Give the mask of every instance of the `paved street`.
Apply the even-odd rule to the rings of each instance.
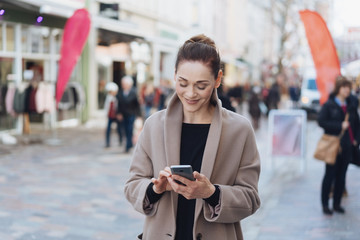
[[[301,159],[275,159],[276,169],[271,171],[271,166],[268,155],[261,137],[268,129],[262,128],[258,134],[258,141],[262,162],[262,172],[259,185],[259,189],[262,201],[262,208],[252,216],[244,220],[242,223],[246,240],[320,240],[358,240],[360,235],[359,223],[360,221],[360,183],[358,180],[360,169],[352,165],[349,166],[347,177],[347,188],[349,193],[348,197],[344,198],[343,205],[346,210],[346,215],[335,214],[330,217],[324,215],[321,210],[320,195],[320,187],[325,168],[323,163],[312,158],[313,153],[317,142],[321,135],[322,131],[313,120],[307,123],[307,155],[306,159],[307,167],[303,175],[299,169],[301,166]]]
[[[128,174],[128,169],[130,156],[120,154],[123,149],[116,147],[104,150],[104,135],[102,130],[91,130],[83,128],[58,130],[58,138],[62,140],[62,146],[48,146],[44,144],[33,144],[12,148],[8,147],[2,150],[9,153],[1,156],[0,181],[0,240],[21,239],[25,240],[34,239],[67,239],[71,240],[108,239],[133,239],[135,234],[141,231],[142,221],[142,215],[135,213],[123,197],[123,187]],[[36,136],[32,136],[30,141],[36,142],[53,138],[51,134]]]
[[[135,239],[135,235],[141,232],[143,217],[132,209],[123,196],[123,187],[128,175],[128,167],[130,163],[130,155],[122,154],[123,148],[118,146],[114,133],[112,138],[113,147],[104,150],[104,131],[100,128],[77,127],[79,128],[58,129],[57,136],[63,143],[59,146],[48,146],[45,141],[54,137],[52,132],[34,132],[28,137],[20,137],[21,143],[17,146],[0,146],[0,240],[30,240],[34,239],[47,240],[59,239],[74,240],[83,240],[102,239],[106,240]],[[259,186],[262,202],[262,207],[257,213],[242,222],[246,240],[280,240],[284,239],[351,240],[359,239],[360,233],[359,225],[360,219],[360,192],[359,169],[351,166],[348,173],[347,184],[349,195],[343,203],[347,211],[345,215],[335,214],[331,217],[324,216],[321,211],[320,198],[320,184],[324,169],[323,164],[313,159],[311,155],[321,132],[315,122],[309,121],[307,131],[307,169],[303,175],[300,170],[300,159],[275,159],[275,169],[271,170],[271,159],[267,151],[267,123],[263,119],[261,128],[256,133],[262,161],[262,171]]]

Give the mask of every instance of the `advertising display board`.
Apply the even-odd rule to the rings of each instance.
[[[299,158],[303,159],[303,163],[305,167],[306,145],[306,126],[307,116],[305,110],[271,110],[269,114],[269,140],[270,152],[272,159],[275,157],[295,158]]]

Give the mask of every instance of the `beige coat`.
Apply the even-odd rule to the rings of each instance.
[[[243,239],[240,223],[240,220],[254,213],[261,206],[257,188],[260,170],[260,161],[253,130],[248,120],[238,114],[229,111],[221,107],[219,99],[209,131],[202,162],[201,173],[210,179],[211,183],[220,185],[220,202],[216,207],[217,216],[213,214],[215,210],[202,199],[196,199],[193,234],[194,239],[211,240],[224,239],[228,240]],[[176,165],[180,163],[180,144],[183,114],[182,105],[176,93],[171,100],[167,110],[164,110],[152,115],[146,122],[135,149],[130,169],[130,177],[125,186],[125,193],[126,197],[136,210],[146,215],[143,233],[143,240],[169,240],[175,238],[178,194],[174,192],[165,192],[159,201],[151,205],[146,205],[145,194],[152,177],[157,177],[159,172],[167,166]]]

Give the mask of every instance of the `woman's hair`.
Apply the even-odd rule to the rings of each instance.
[[[178,52],[175,67],[175,72],[177,72],[178,67],[181,62],[186,61],[199,61],[203,63],[208,66],[211,70],[216,80],[220,67],[220,57],[214,41],[208,37],[202,34],[199,35],[194,36],[185,42],[180,48]]]
[[[338,95],[339,92],[341,87],[349,87],[351,90],[352,85],[351,81],[348,80],[348,79],[341,75],[340,75],[336,77],[335,87],[333,93],[334,95]]]

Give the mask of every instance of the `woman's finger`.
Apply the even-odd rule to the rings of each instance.
[[[171,174],[164,170],[162,170],[159,172],[159,176],[162,177],[166,177],[166,178],[171,176]]]

